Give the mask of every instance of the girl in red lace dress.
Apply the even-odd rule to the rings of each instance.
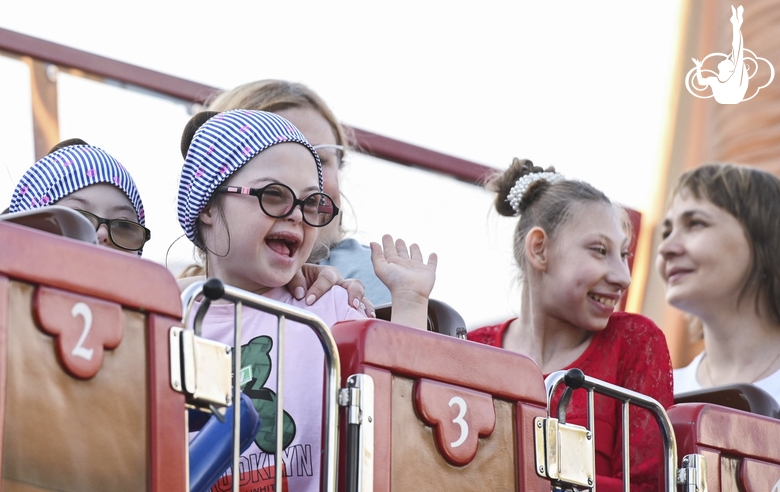
[[[561,369],[578,368],[588,375],[648,395],[667,407],[673,403],[671,362],[664,335],[652,321],[640,315],[613,311],[630,283],[628,264],[629,228],[625,212],[588,183],[566,179],[551,168],[545,171],[526,160],[515,159],[507,171],[488,184],[498,194],[494,205],[501,215],[520,217],[514,236],[514,255],[520,269],[522,291],[519,317],[494,326],[483,327],[468,333],[471,340],[507,349],[533,358],[545,375]],[[595,395],[596,484],[601,492],[622,491],[622,460],[621,403],[607,397]],[[651,414],[645,410],[631,406],[630,415],[630,440],[631,486],[633,491],[654,492],[661,490],[662,458],[661,434]],[[567,412],[567,422],[587,426],[586,391],[575,391]],[[560,391],[551,402],[556,409]]]

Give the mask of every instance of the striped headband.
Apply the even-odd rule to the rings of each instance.
[[[211,198],[216,188],[233,173],[262,151],[278,143],[293,142],[303,145],[309,149],[315,160],[319,183],[319,190],[323,190],[322,166],[318,155],[299,130],[284,118],[270,112],[243,110],[232,110],[215,115],[198,128],[192,139],[184,162],[178,190],[178,220],[186,235],[191,241],[195,241],[195,228],[199,215]]]
[[[88,145],[71,145],[51,153],[39,160],[25,172],[14,190],[9,209],[11,213],[39,208],[51,205],[67,195],[93,184],[106,183],[116,186],[126,194],[135,209],[139,223],[145,226],[145,215],[143,205],[135,183],[130,175],[118,161],[102,149]]]

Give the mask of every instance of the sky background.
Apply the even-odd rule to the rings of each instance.
[[[671,79],[677,55],[681,9],[679,0],[647,2],[606,1],[510,2],[314,2],[223,1],[219,2],[139,1],[128,3],[83,0],[7,2],[0,17],[0,27],[213,86],[227,88],[258,79],[279,78],[306,83],[323,97],[341,121],[360,128],[505,170],[514,156],[527,158],[544,167],[551,165],[568,177],[586,180],[620,203],[647,213],[656,193],[672,85],[684,82]],[[342,191],[348,201],[345,223],[353,236],[366,243],[389,233],[420,244],[425,254],[436,250],[440,262],[433,296],[456,307],[471,328],[520,312],[516,270],[510,251],[515,220],[501,217],[491,209],[492,196],[480,188],[438,175],[353,154],[342,176]],[[147,225],[154,233],[143,257],[177,268],[191,258],[191,247],[184,239],[172,244],[182,234],[175,217],[175,192],[181,165],[180,134],[191,113],[186,104],[59,73],[60,138],[79,137],[110,152],[135,176],[147,211]],[[28,70],[20,61],[0,55],[0,103],[5,110],[0,122],[0,201],[5,209],[17,180],[34,160]]]

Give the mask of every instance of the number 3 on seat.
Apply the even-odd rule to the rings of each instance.
[[[484,393],[426,379],[420,379],[415,383],[414,398],[415,407],[422,421],[432,427],[437,448],[443,457],[451,464],[457,466],[464,466],[470,463],[476,455],[480,437],[489,437],[495,428],[496,418],[492,397]]]

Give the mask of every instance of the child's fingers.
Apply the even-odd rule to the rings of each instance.
[[[377,265],[385,263],[386,261],[384,254],[383,247],[378,244],[379,243],[374,242],[370,242],[369,246],[371,251],[371,259],[375,269],[376,269]],[[384,237],[383,240],[384,243]]]
[[[395,249],[399,257],[405,259],[409,259],[409,253],[405,243],[402,238],[398,238],[395,242]]]
[[[398,253],[396,253],[394,242],[392,236],[388,234],[382,236],[382,247],[384,255],[386,259]]]
[[[435,273],[438,261],[437,253],[431,253],[428,258],[428,263],[427,261],[428,266],[432,266]]]
[[[410,258],[413,260],[421,262],[423,261],[423,258],[421,250],[419,246],[415,243],[414,243],[409,247],[410,253]]]

